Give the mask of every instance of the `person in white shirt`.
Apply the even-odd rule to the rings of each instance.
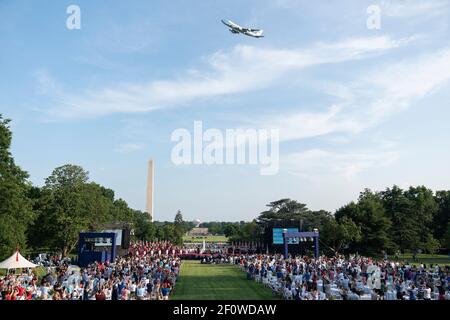
[[[390,287],[385,294],[385,297],[384,295],[385,300],[396,300],[396,292],[392,289],[394,288]]]
[[[291,289],[290,291],[288,287],[285,287],[284,290],[283,295],[286,300],[291,300],[292,298],[292,294]]]
[[[425,289],[424,290],[424,300],[431,300],[431,288],[427,285]]]
[[[137,300],[144,300],[146,295],[146,290],[144,284],[141,283],[137,288],[136,290]]]
[[[292,285],[291,290],[291,296],[294,297],[297,295],[297,287],[294,285]]]

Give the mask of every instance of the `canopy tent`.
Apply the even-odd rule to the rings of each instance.
[[[38,266],[25,259],[19,252],[20,251],[16,251],[11,257],[7,259],[0,263],[0,269],[10,269],[29,268],[34,268]]]

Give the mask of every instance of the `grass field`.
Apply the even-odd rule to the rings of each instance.
[[[35,269],[34,270],[38,278],[38,280],[41,280],[46,274],[46,268],[44,267],[38,267]],[[3,269],[0,269],[0,276],[5,276],[7,274],[7,270]],[[20,271],[21,270],[17,271],[20,272]]]
[[[448,255],[436,255],[422,254],[418,254],[416,257],[416,261],[414,261],[412,254],[403,254],[401,255],[400,256],[400,260],[403,261],[407,261],[413,265],[425,264],[442,265],[440,266],[450,265],[450,259]],[[394,256],[390,256],[391,257],[388,258],[396,260]]]
[[[204,240],[207,242],[211,242],[215,243],[220,242],[227,242],[228,240],[229,239],[225,236],[216,236],[198,237],[184,236],[183,239],[184,242],[201,243],[203,243],[203,239]]]
[[[257,300],[266,300],[277,299],[272,294],[271,290],[266,288],[261,284],[246,279],[246,274],[237,267],[233,265],[212,265],[202,264],[198,261],[183,261],[180,277],[176,284],[172,300],[248,300],[252,299]]]

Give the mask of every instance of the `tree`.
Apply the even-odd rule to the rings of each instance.
[[[164,240],[169,241],[175,244],[182,244],[182,236],[179,235],[181,234],[178,234],[174,224],[166,224],[162,227],[163,235],[163,236],[161,240]]]
[[[329,219],[324,225],[321,231],[321,239],[332,251],[336,255],[340,253],[342,249],[348,247],[351,243],[355,243],[359,242],[362,238],[361,227],[356,225],[352,219],[348,217],[344,217],[338,222],[334,219]]]
[[[224,235],[229,238],[235,236],[237,236],[239,232],[239,229],[237,225],[236,224],[228,223],[227,223],[224,229]]]
[[[180,238],[182,239],[183,235],[186,233],[185,226],[185,225],[181,211],[182,210],[178,210],[174,220],[174,223],[175,231],[177,235],[177,239]]]
[[[113,197],[113,217],[112,217],[114,221],[127,222],[132,223],[134,220],[135,210],[131,209],[128,205],[123,199],[118,199],[116,200],[115,201]]]
[[[258,224],[256,220],[255,220],[251,222],[243,222],[239,223],[239,226],[234,229],[234,233],[230,235],[230,241],[234,242],[237,241],[253,242],[254,241],[258,242],[263,240],[262,236],[263,234],[262,230],[263,232],[262,225]]]
[[[425,239],[423,246],[424,251],[427,253],[431,254],[435,254],[439,248],[440,246],[440,242],[433,237],[432,234],[428,234]]]
[[[39,216],[37,223],[46,236],[45,243],[52,248],[61,250],[63,256],[67,256],[74,248],[78,240],[79,233],[82,231],[94,230],[100,227],[105,223],[110,221],[110,215],[112,211],[111,193],[109,189],[104,188],[94,183],[88,183],[88,172],[83,170],[81,167],[73,165],[64,165],[64,166],[56,168],[48,178],[42,192],[42,199],[40,199]]]
[[[444,247],[450,248],[450,246],[445,246],[445,236],[449,228],[450,214],[450,191],[437,191],[435,197],[435,201],[438,207],[436,214],[434,216],[432,225],[433,227],[433,234],[436,239],[440,240]]]
[[[443,247],[447,249],[450,249],[450,219],[447,223],[447,229],[445,234],[443,238]]]
[[[151,222],[147,213],[139,211],[134,211],[134,237],[136,240],[149,241],[155,241],[157,238],[162,239],[162,236],[158,238],[157,228],[154,223]]]
[[[257,222],[262,226],[269,222],[282,221],[288,221],[297,226],[303,225],[302,226],[303,231],[311,231],[315,228],[321,228],[323,224],[331,215],[329,212],[323,210],[317,211],[312,211],[308,209],[306,205],[290,199],[282,199],[268,204],[269,210],[262,212],[257,219]]]
[[[280,199],[282,200],[275,201],[268,204],[269,210],[265,211],[260,214],[258,218],[258,222],[263,222],[277,220],[291,220],[291,219],[299,221],[300,219],[305,218],[310,211],[309,210],[306,205],[290,199]]]
[[[80,231],[95,231],[102,230],[105,224],[113,222],[134,222],[134,210],[130,209],[123,199],[114,200],[114,191],[89,181],[88,173],[78,166],[72,165],[65,165],[54,170],[46,180],[46,185],[42,188],[33,188],[29,195],[33,201],[33,208],[37,215],[34,227],[28,233],[30,241],[35,248],[47,248],[60,251],[65,256],[73,250],[77,243]]]
[[[82,185],[80,193],[81,203],[79,214],[79,216],[84,218],[89,223],[88,227],[89,231],[101,230],[105,224],[115,221],[114,216],[117,208],[114,205],[114,192],[96,183],[92,182],[90,183],[86,183]]]
[[[382,200],[386,215],[391,221],[391,228],[390,232],[395,249],[403,251],[410,251],[418,247],[420,242],[420,224],[416,223],[416,218],[414,214],[414,205],[412,201],[406,197],[404,191],[396,185],[392,189],[388,188],[380,194]]]
[[[28,174],[15,164],[14,159],[10,153],[10,149],[12,138],[12,133],[9,126],[10,120],[4,119],[0,113],[0,260],[12,254],[17,245],[19,245],[23,253],[26,249],[27,241],[26,236],[27,228],[33,221],[35,217],[32,211],[32,202],[27,196],[31,186],[28,180]]]
[[[419,236],[419,241],[416,245],[416,249],[426,250],[430,243],[433,242],[430,236],[432,237],[433,223],[434,218],[439,209],[434,197],[433,191],[423,186],[417,187],[410,187],[405,193],[406,198],[410,200],[412,205],[412,213],[410,218],[414,221],[415,229],[418,230]]]
[[[89,178],[89,172],[84,170],[82,167],[75,165],[69,164],[62,166],[55,169],[50,176],[46,179],[45,184],[46,188],[52,190],[73,189],[79,187],[88,182]]]
[[[215,221],[211,222],[205,222],[200,224],[200,227],[204,228],[208,228],[209,232],[214,235],[223,235],[225,231],[226,222],[220,222]]]
[[[381,253],[381,251],[392,251],[393,247],[389,232],[391,226],[391,222],[389,218],[385,216],[384,208],[380,196],[367,189],[361,193],[357,203],[351,203],[343,207],[336,212],[335,216],[338,222],[342,221],[346,217],[352,220],[357,226],[361,228],[361,238],[359,242],[352,243],[350,247],[352,250],[371,255],[376,255]]]
[[[175,217],[174,221],[175,225],[179,225],[182,226],[184,222],[183,220],[183,216],[182,215],[181,210],[178,210]]]

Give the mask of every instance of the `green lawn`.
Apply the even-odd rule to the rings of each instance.
[[[38,280],[41,280],[46,274],[46,268],[44,267],[37,267],[34,271],[36,274],[38,278]],[[3,269],[0,269],[0,276],[5,276],[7,274],[7,270]],[[19,272],[20,272],[20,270],[16,271]]]
[[[231,265],[212,265],[202,264],[198,261],[183,261],[180,276],[176,284],[172,300],[266,300],[277,299],[272,294],[271,290],[266,288],[261,284],[246,279],[246,274],[240,270],[237,266]]]
[[[205,240],[205,242],[215,242],[213,243],[221,242],[226,243],[228,240],[229,239],[225,236],[214,236],[198,237],[184,236],[183,239],[184,242],[201,243],[203,243],[203,240]]]
[[[450,259],[448,255],[438,255],[422,254],[418,254],[416,257],[416,261],[414,261],[412,254],[404,254],[400,255],[400,260],[403,261],[407,261],[413,265],[426,264],[433,264],[433,265],[437,264],[442,266],[449,265],[450,265]],[[389,258],[395,260],[395,256],[390,256]]]

